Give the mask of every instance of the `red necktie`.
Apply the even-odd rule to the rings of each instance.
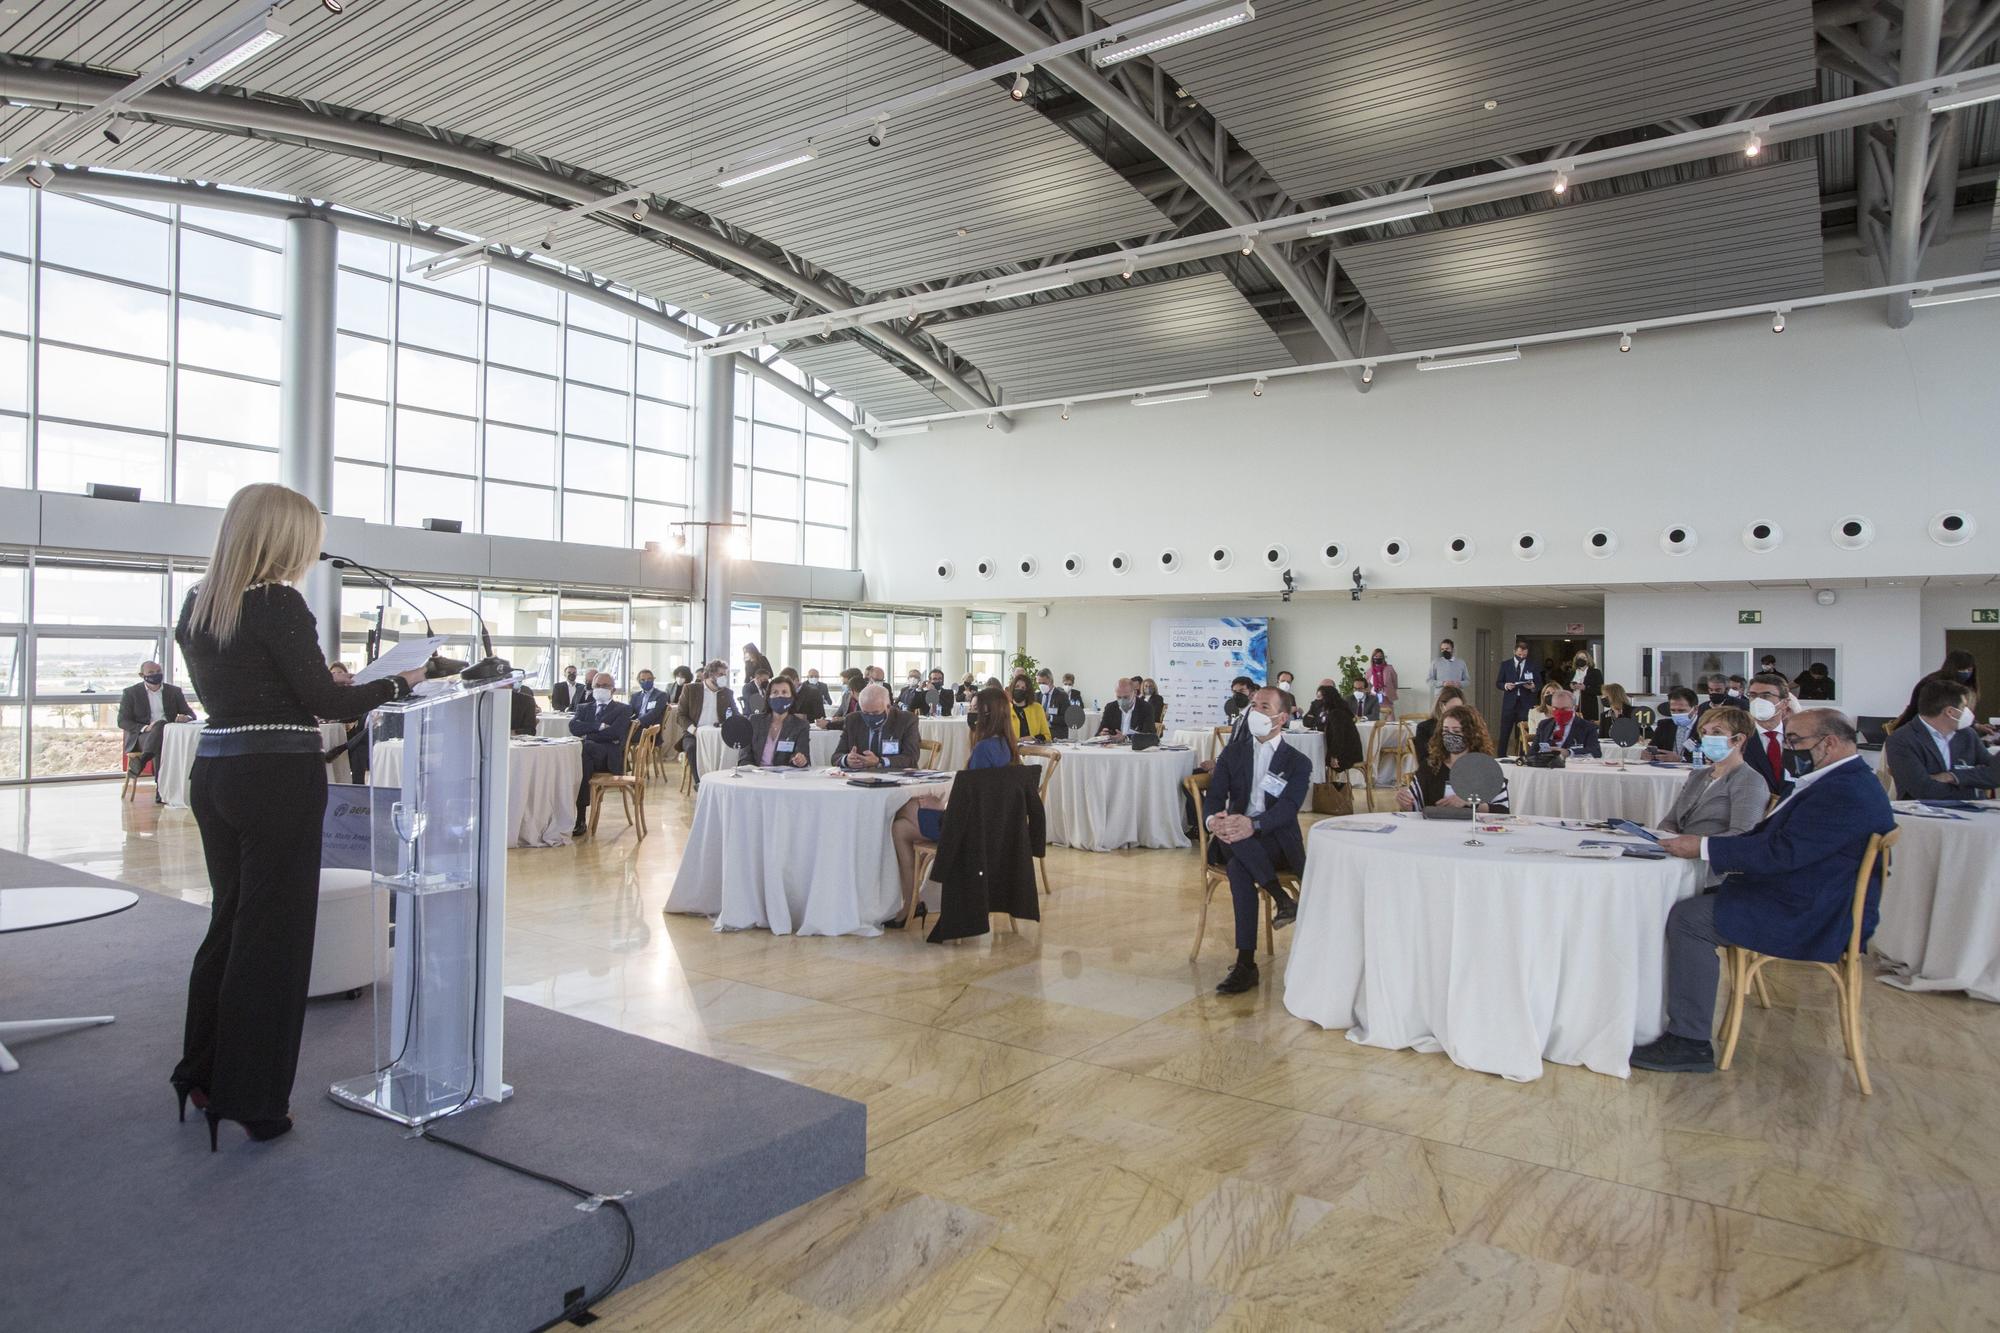
[[[1765,731],[1767,757],[1773,776],[1782,778],[1784,774],[1781,748],[1775,731]]]

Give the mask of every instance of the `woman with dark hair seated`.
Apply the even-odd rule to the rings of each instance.
[[[1314,708],[1308,715],[1319,718],[1319,728],[1325,738],[1326,766],[1330,773],[1342,773],[1363,763],[1364,749],[1352,709],[1337,687],[1329,683],[1318,686]]]
[[[902,915],[882,924],[891,929],[903,927],[913,909],[917,911],[915,865],[917,843],[940,840],[947,799],[925,794],[903,804],[890,829],[904,890]],[[978,769],[1020,764],[1014,737],[1014,705],[1002,690],[991,686],[980,691],[966,713],[972,746],[967,769]]]
[[[751,726],[750,744],[744,747],[743,762],[760,767],[807,767],[810,763],[810,742],[812,730],[810,723],[794,710],[796,698],[793,682],[788,677],[778,676],[770,681],[766,695],[766,712],[748,720]]]
[[[1422,798],[1423,806],[1464,807],[1468,802],[1453,791],[1450,781],[1451,769],[1467,754],[1495,755],[1494,744],[1480,715],[1469,704],[1459,703],[1449,707],[1438,721],[1427,745],[1419,751],[1417,772],[1413,781]],[[1418,809],[1415,794],[1407,787],[1397,793],[1398,808],[1406,811]],[[1507,813],[1507,794],[1505,788],[1484,806],[1493,813]]]

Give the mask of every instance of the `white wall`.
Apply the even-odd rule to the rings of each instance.
[[[1946,649],[1945,630],[1979,630],[2000,633],[2000,626],[1972,624],[1971,613],[1974,608],[2000,608],[2000,582],[1981,586],[1926,588],[1922,595],[1922,634],[1920,656],[1926,670],[1935,670],[1942,662]],[[1982,681],[1982,688],[1988,690],[1994,688]]]
[[[1732,592],[1607,594],[1605,603],[1606,679],[1638,688],[1641,652],[1644,647],[1745,647],[1820,646],[1838,648],[1836,705],[1851,714],[1899,714],[1917,677],[1936,666],[1943,653],[1927,654],[1922,649],[1923,594],[1915,589],[1842,590],[1831,608],[1818,605],[1811,590],[1796,589]],[[1762,624],[1738,625],[1737,612],[1748,608],[1762,611]]]
[[[2000,414],[2000,300],[1927,309],[1904,331],[1886,328],[1877,304],[1795,313],[1782,336],[1759,322],[1642,335],[1629,355],[1614,344],[1528,349],[1521,363],[1430,373],[1385,367],[1367,395],[1330,375],[1271,382],[1261,399],[1230,385],[1206,401],[1150,409],[1115,403],[1078,406],[1067,423],[1044,411],[1023,416],[1010,435],[959,422],[860,452],[858,551],[871,599],[920,603],[1149,595],[1176,598],[1277,590],[1277,577],[1257,559],[1269,542],[1283,543],[1304,590],[1344,589],[1356,561],[1374,589],[1634,584],[1983,573],[2000,567],[2000,448],[1993,447]],[[1939,548],[1925,534],[1930,517],[1956,503],[1981,520],[1980,534],[1961,548]],[[1869,549],[1846,553],[1828,540],[1834,521],[1853,512],[1871,518],[1879,535]],[[1751,521],[1776,522],[1787,538],[1775,552],[1751,555],[1739,540]],[[1691,525],[1701,540],[1690,555],[1664,554],[1658,536],[1671,524]],[[1620,546],[1609,559],[1589,558],[1584,539],[1599,524],[1616,531]],[[1547,550],[1528,562],[1511,548],[1521,530],[1539,531]],[[936,465],[938,460],[990,460],[1008,480],[982,489],[986,469]],[[1459,533],[1477,545],[1469,563],[1449,563],[1444,546]],[[1387,566],[1379,550],[1392,537],[1409,544],[1407,564]],[[1206,553],[1220,543],[1236,553],[1228,572],[1211,571]],[[1136,562],[1132,574],[1111,576],[1106,557],[1122,549]],[[1329,569],[1318,553],[1330,541],[1345,548],[1346,564]],[[1179,573],[1156,570],[1163,547],[1181,550]],[[1083,556],[1084,572],[1067,578],[1060,563],[1069,551]],[[972,573],[982,556],[1001,565],[990,581]],[[1015,568],[1029,554],[1041,564],[1033,579]],[[941,559],[957,566],[949,582],[932,573]]]

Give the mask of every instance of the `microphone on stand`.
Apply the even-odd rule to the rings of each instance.
[[[427,667],[427,675],[433,679],[457,674],[463,680],[479,681],[504,677],[512,674],[511,664],[493,654],[490,636],[484,621],[477,611],[456,599],[428,589],[434,596],[469,611],[478,625],[481,645],[484,655],[481,661],[470,665],[434,654]],[[320,558],[328,561],[337,569],[355,569],[410,607],[424,623],[426,637],[436,637],[427,615],[417,605],[395,588],[393,578],[381,571],[350,558],[322,552]]]

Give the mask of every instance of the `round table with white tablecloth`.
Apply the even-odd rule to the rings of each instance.
[[[1362,815],[1323,820],[1313,826],[1284,983],[1285,1008],[1358,1044],[1444,1053],[1461,1066],[1523,1081],[1540,1077],[1544,1059],[1624,1078],[1630,1050],[1664,1031],[1665,921],[1672,904],[1699,891],[1704,866],[1691,860],[1575,860],[1561,853],[1595,837],[1516,818],[1490,833],[1473,823]]]
[[[696,755],[700,773],[705,774],[718,770],[736,767],[743,759],[743,752],[723,743],[719,725],[698,728],[696,735]],[[839,729],[821,729],[814,727],[810,737],[810,763],[813,768],[831,767],[839,751],[841,733]]]
[[[575,739],[515,738],[509,745],[507,846],[514,847],[552,847],[569,843],[568,831],[575,822],[577,796],[582,782],[582,741]],[[383,740],[371,748],[370,782],[388,787],[401,784],[402,740]]]
[[[537,734],[542,737],[556,739],[568,738],[571,734],[569,727],[573,714],[569,712],[541,712],[537,718]]]
[[[954,771],[964,768],[969,761],[971,748],[968,721],[961,712],[945,717],[922,717],[918,718],[920,739],[939,742],[942,748],[931,766],[939,770]]]
[[[1621,818],[1654,828],[1668,815],[1691,770],[1688,765],[1630,764],[1622,768],[1611,762],[1571,757],[1563,769],[1541,769],[1511,764],[1502,766],[1509,785],[1509,807],[1516,815],[1543,816],[1593,821]]]
[[[692,826],[665,911],[713,916],[717,930],[766,928],[777,934],[826,935],[879,935],[879,923],[900,913],[903,893],[889,828],[902,805],[919,794],[947,795],[950,780],[908,781],[885,787],[854,786],[847,776],[820,770],[767,770],[737,768],[702,781]]]
[[[1127,847],[1182,848],[1190,844],[1183,830],[1182,783],[1192,774],[1196,760],[1192,750],[1151,749],[1135,752],[1125,745],[1058,743],[1055,747],[1061,758],[1046,795],[1047,842],[1085,850],[1108,851]]]
[[[205,724],[200,722],[165,724],[157,773],[157,791],[168,806],[186,807],[189,803],[189,783],[199,737]],[[324,750],[330,750],[346,741],[346,724],[339,722],[322,722],[320,728]],[[329,782],[344,783],[351,781],[347,757],[343,754],[329,765],[328,776]]]
[[[1889,984],[1914,991],[1963,991],[1975,998],[2000,1003],[2000,805],[1983,801],[1974,809],[1946,809],[1899,801],[1895,806],[1901,837],[1890,855],[1890,875],[1881,898],[1879,922],[1871,945],[1899,975],[1883,978]]]

